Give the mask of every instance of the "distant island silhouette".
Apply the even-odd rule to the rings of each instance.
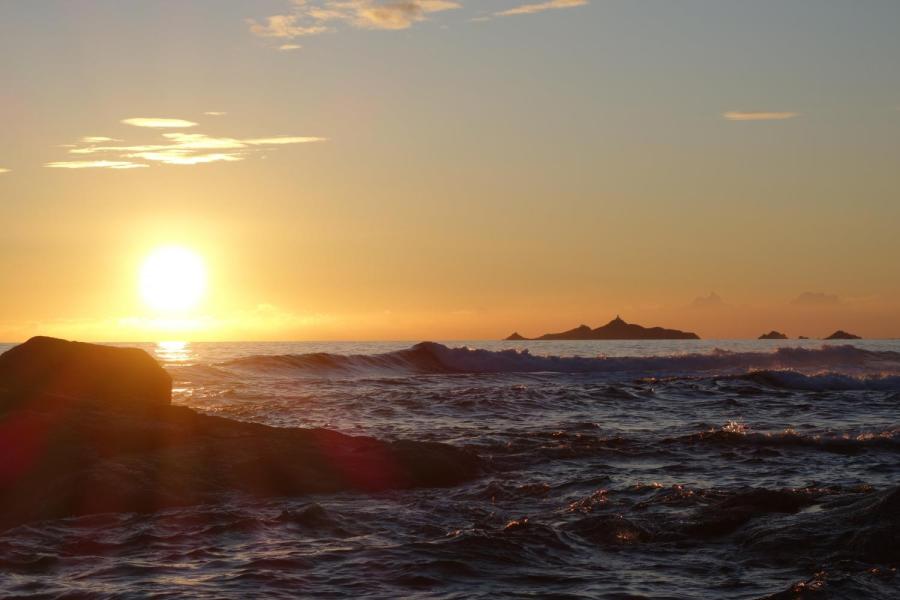
[[[581,325],[573,329],[559,333],[548,333],[536,338],[527,338],[516,332],[507,337],[504,341],[547,340],[670,340],[701,339],[696,333],[658,327],[644,327],[640,325],[627,323],[618,316],[605,325],[593,329],[586,325]]]
[[[764,340],[784,340],[789,338],[786,334],[773,330],[768,333],[762,335],[757,339]]]
[[[842,330],[838,330],[826,338],[826,340],[855,340],[862,339],[861,337],[851,333]]]

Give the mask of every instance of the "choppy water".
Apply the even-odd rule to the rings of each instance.
[[[33,524],[0,534],[0,595],[206,597],[371,597],[758,598],[781,592],[785,598],[900,598],[898,519],[900,512],[900,341],[862,341],[854,343],[669,341],[665,342],[481,342],[413,345],[408,343],[264,343],[143,345],[165,365],[175,380],[175,402],[217,415],[280,426],[321,426],[353,434],[441,441],[469,447],[486,459],[484,476],[459,488],[366,495],[341,494],[260,502],[238,497],[224,504],[171,510],[153,515],[116,514]]]

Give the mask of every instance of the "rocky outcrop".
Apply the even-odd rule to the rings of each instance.
[[[157,409],[170,405],[172,378],[144,351],[133,348],[121,348],[67,341],[48,337],[34,337],[0,355],[0,405],[1,409],[17,399],[29,399],[31,403],[53,401],[63,398],[84,403],[112,404],[118,407]]]
[[[786,334],[773,330],[768,333],[760,335],[758,339],[763,340],[785,340],[789,338]]]
[[[480,463],[473,453],[444,444],[407,441],[385,442],[366,437],[354,437],[322,429],[277,428],[200,414],[188,408],[170,405],[170,377],[150,356],[140,350],[112,348],[38,337],[0,356],[0,525],[2,529],[29,521],[104,512],[145,512],[173,506],[212,502],[234,491],[262,497],[345,491],[365,491],[454,485],[476,476]]]
[[[506,341],[524,341],[528,339],[522,336],[517,332],[515,332],[503,340]]]
[[[700,339],[696,333],[658,327],[644,327],[640,325],[627,323],[618,316],[605,325],[592,329],[586,324],[564,332],[547,334],[532,339],[540,340],[663,340],[686,339]]]
[[[838,330],[829,336],[823,339],[830,340],[857,340],[862,339],[861,337],[847,332],[842,330]]]

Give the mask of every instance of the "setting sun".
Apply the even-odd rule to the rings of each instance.
[[[141,267],[139,281],[140,294],[144,302],[149,308],[159,311],[186,311],[194,308],[198,305],[206,290],[207,276],[206,266],[202,258],[192,250],[178,246],[168,246],[155,249],[146,259]]]

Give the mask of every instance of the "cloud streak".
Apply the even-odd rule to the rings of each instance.
[[[96,143],[115,142],[122,141],[117,139],[108,137],[100,136],[86,136],[81,138],[81,142],[86,143]]]
[[[43,166],[50,168],[71,169],[91,169],[96,168],[122,170],[147,167],[149,165],[125,161],[95,160],[97,161],[60,161],[47,163]]]
[[[755,111],[729,111],[722,114],[723,118],[729,121],[775,121],[792,119],[799,116],[801,113],[793,112]]]
[[[820,292],[804,292],[790,302],[792,305],[801,306],[818,307],[827,306],[837,306],[842,304],[840,299],[837,295]]]
[[[10,172],[10,169],[4,168],[0,168],[0,174],[6,173]]]
[[[154,143],[124,144],[109,143],[119,141],[109,137],[89,136],[82,138],[80,144],[66,145],[70,154],[82,156],[99,156],[93,160],[56,161],[44,164],[50,168],[77,169],[104,168],[109,169],[127,169],[147,167],[151,164],[160,164],[182,166],[205,164],[217,162],[234,162],[244,160],[259,152],[284,146],[326,141],[323,137],[305,136],[274,136],[244,139],[213,136],[198,132],[170,131],[160,134],[160,140]],[[166,119],[170,121],[182,121],[178,119]]]
[[[525,4],[506,10],[494,13],[494,16],[503,17],[508,16],[529,15],[552,10],[572,8],[583,6],[589,4],[588,0],[549,0],[545,2]]]
[[[188,128],[196,126],[197,123],[181,119],[167,118],[158,118],[136,117],[122,120],[121,123],[138,127],[153,128],[163,128],[167,129],[178,128]]]
[[[247,20],[251,33],[261,37],[288,40],[335,31],[338,26],[343,25],[358,29],[393,30],[407,29],[416,23],[427,20],[430,14],[461,8],[462,4],[453,0],[293,0],[291,12],[285,14],[269,16],[262,21]],[[299,48],[294,44],[281,44],[279,50],[293,50]]]

